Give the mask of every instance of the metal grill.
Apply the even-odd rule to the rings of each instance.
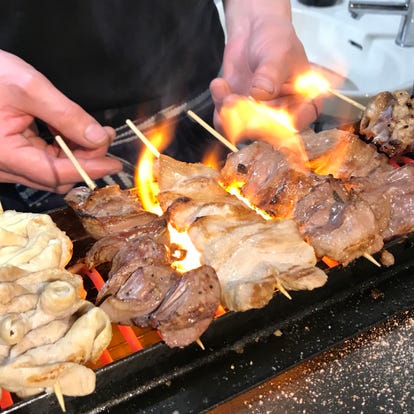
[[[215,319],[209,328],[201,337],[205,350],[194,344],[182,349],[170,348],[163,343],[155,330],[132,327],[121,327],[114,325],[112,342],[94,368],[97,375],[96,391],[87,397],[65,398],[67,412],[76,413],[120,412],[127,413],[157,413],[164,412],[197,413],[206,411],[282,373],[288,369],[352,337],[389,318],[414,307],[414,298],[412,293],[414,286],[414,237],[411,236],[389,244],[386,248],[395,255],[396,264],[388,268],[378,268],[364,259],[359,259],[344,268],[339,266],[328,270],[329,280],[325,286],[310,292],[292,292],[292,301],[279,294],[265,308],[239,313],[227,313]],[[4,392],[2,400],[3,413],[60,413],[61,409],[54,395],[43,394],[26,400],[13,402],[8,394]],[[51,213],[53,219],[74,241],[74,260],[82,256],[92,242],[84,233],[77,219],[68,208]],[[103,281],[97,272],[86,272],[85,287],[89,295],[93,298]]]

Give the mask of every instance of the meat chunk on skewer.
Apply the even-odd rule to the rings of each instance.
[[[371,205],[378,219],[383,221],[387,220],[387,225],[384,225],[382,231],[382,237],[387,240],[406,235],[414,230],[414,164],[407,164],[390,172],[385,172],[381,174],[377,174],[373,180],[368,177],[353,180],[352,191]]]
[[[166,246],[147,233],[128,241],[113,258],[111,270],[108,276],[108,280],[98,294],[97,302],[100,306],[110,317],[111,321],[122,324],[139,326],[143,327],[150,326],[159,330],[164,341],[171,347],[177,346],[182,347],[196,341],[208,327],[213,319],[220,302],[220,286],[216,274],[213,269],[207,266],[203,266],[181,275],[172,269],[170,265],[171,260]]]
[[[312,171],[322,175],[330,175],[341,180],[347,180],[353,177],[363,177],[371,175],[379,171],[390,171],[394,168],[389,164],[389,158],[384,154],[379,152],[374,144],[368,144],[360,139],[360,137],[350,132],[337,129],[332,129],[326,130],[316,133],[310,129],[302,132],[300,136],[304,144],[306,152],[309,158],[309,163]]]
[[[360,133],[364,135],[368,141],[373,142],[379,149],[390,157],[394,157],[414,150],[414,99],[410,97],[409,93],[403,90],[399,90],[394,92],[382,92],[373,97],[367,106],[361,119],[360,126]]]
[[[375,219],[374,213],[368,204],[356,196],[352,196],[341,181],[330,176],[319,175],[311,172],[307,173],[296,171],[287,163],[282,154],[268,144],[256,142],[247,147],[236,153],[230,154],[222,171],[223,181],[229,185],[234,181],[241,183],[241,192],[254,204],[275,217],[287,217],[293,219],[297,224],[302,237],[310,242],[319,258],[327,256],[341,263],[346,264],[365,253],[374,253],[380,250],[383,245],[379,227]]]
[[[97,295],[97,303],[109,316],[113,323],[157,328],[168,346],[185,346],[197,340],[210,324],[220,303],[220,285],[215,271],[210,266],[203,266],[181,275],[171,267],[169,240],[165,218],[143,211],[141,206],[135,198],[117,188],[95,190],[93,193],[89,189],[73,191],[68,198],[72,201],[71,206],[79,211],[83,223],[95,237],[100,237],[86,254],[85,261],[87,267],[92,268],[104,263],[111,263],[107,281]],[[123,213],[128,215],[128,220],[123,222]]]
[[[70,207],[76,212],[80,219],[84,228],[93,238],[98,239],[108,235],[131,229],[132,227],[146,225],[156,218],[157,216],[149,212],[145,211],[133,191],[123,190],[117,185],[104,187],[96,190],[91,190],[87,187],[77,187],[73,189],[65,196],[65,200]]]

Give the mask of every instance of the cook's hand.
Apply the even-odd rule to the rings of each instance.
[[[89,176],[94,179],[120,171],[122,167],[119,161],[105,156],[109,145],[115,134],[112,128],[102,126],[79,106],[61,93],[44,76],[23,60],[7,52],[0,51],[0,182],[19,183],[34,188],[63,194],[70,190],[74,184],[82,180],[71,162],[56,143],[49,145],[38,136],[34,121],[35,117],[45,122],[53,132],[62,136]]]
[[[290,0],[225,0],[225,9],[227,39],[223,61],[223,77],[213,80],[210,86],[210,90],[216,107],[215,120],[216,127],[220,128],[220,120],[218,114],[222,104],[230,94],[249,96],[273,106],[285,108],[294,115],[296,126],[299,130],[307,126],[317,118],[317,112],[320,108],[321,101],[311,102],[296,93],[293,88],[293,81],[297,75],[305,73],[310,67],[305,51],[292,26]]]

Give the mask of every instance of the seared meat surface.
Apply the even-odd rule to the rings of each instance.
[[[277,221],[273,220],[267,221],[239,200],[220,187],[217,181],[217,174],[212,174],[210,167],[203,166],[205,173],[200,174],[200,165],[182,163],[162,155],[158,161],[160,193],[159,198],[170,223],[180,230],[187,230],[192,242],[200,253],[202,262],[213,267],[217,273],[221,286],[221,298],[223,306],[230,310],[241,311],[265,306],[274,295],[276,289],[283,287],[287,289],[312,289],[323,285],[327,278],[323,271],[315,266],[316,258],[312,247],[302,240],[294,222],[290,220]],[[182,176],[175,183],[165,178],[166,171],[175,171],[186,172],[187,180]]]
[[[330,177],[326,177],[324,181],[310,189],[309,193],[298,201],[294,213],[294,220],[298,223],[302,236],[307,239],[314,248],[318,257],[328,256],[345,265],[366,253],[372,254],[378,252],[383,246],[383,240],[374,213],[369,204],[359,197],[350,195],[341,182]]]
[[[157,241],[162,244],[168,245],[169,239],[167,231],[167,224],[164,218],[156,216],[152,222],[141,226],[137,226],[127,230],[117,233],[108,235],[96,241],[88,251],[85,258],[85,263],[90,269],[104,263],[112,262],[115,255],[126,245],[127,245],[136,238],[148,234]]]
[[[384,154],[378,152],[375,144],[368,144],[363,141],[356,135],[350,132],[337,129],[330,129],[316,133],[310,130],[301,133],[301,137],[304,143],[305,149],[308,156],[311,169],[315,172],[322,175],[331,175],[342,180],[346,180],[352,177],[363,177],[368,176],[378,171],[390,171],[394,168],[389,164],[389,158]]]
[[[382,233],[382,237],[387,240],[408,234],[414,230],[414,165],[407,164],[390,172],[379,173],[372,179],[364,178],[353,180],[352,191],[358,194],[359,197],[367,201],[376,213],[376,216],[387,223],[383,223]]]
[[[382,92],[373,97],[366,107],[360,123],[360,133],[364,135],[368,141],[373,142],[379,149],[390,157],[394,157],[414,150],[414,99],[412,99],[407,91],[401,90],[393,92]]]
[[[151,326],[159,330],[164,341],[171,346],[175,346],[182,347],[194,341],[194,338],[198,338],[208,327],[220,303],[220,287],[215,270],[209,266],[202,266],[185,273],[181,276],[175,290],[166,298],[158,309],[151,315],[150,322]]]
[[[220,286],[217,276],[212,268],[203,266],[181,275],[171,267],[171,256],[166,219],[143,210],[142,206],[132,192],[120,190],[118,186],[111,186],[93,191],[83,187],[72,190],[65,199],[69,205],[78,213],[86,230],[97,240],[86,254],[85,263],[89,269],[105,263],[111,264],[108,279],[98,294],[97,303],[109,316],[112,322],[126,325],[149,326],[158,329],[168,346],[185,346],[197,340],[211,323],[220,302]]]
[[[159,330],[165,342],[170,346],[185,346],[197,340],[210,324],[220,303],[220,287],[217,276],[212,268],[203,266],[181,275],[170,267],[171,261],[167,247],[148,234],[144,234],[128,241],[113,258],[111,270],[108,276],[108,280],[98,294],[97,301],[102,309],[106,311],[112,321],[121,324],[153,327]]]
[[[319,175],[312,172],[307,173],[295,171],[287,162],[283,160],[283,155],[268,144],[260,142],[251,143],[253,149],[246,147],[240,151],[229,155],[225,165],[222,170],[223,179],[226,184],[231,184],[235,176],[235,181],[242,183],[241,192],[254,204],[275,217],[290,217],[297,223],[300,233],[304,239],[308,240],[315,250],[318,257],[328,256],[345,265],[365,253],[374,253],[381,249],[383,245],[379,227],[375,219],[374,213],[368,204],[356,196],[350,195],[341,180],[328,176]],[[250,192],[257,192],[255,197],[250,196]],[[270,166],[263,169],[263,164]],[[264,156],[260,155],[263,151]]]
[[[73,189],[65,196],[65,200],[70,207],[76,212],[80,219],[85,230],[95,239],[99,239],[107,235],[115,234],[124,230],[128,230],[135,226],[143,226],[153,221],[157,216],[149,212],[145,211],[137,198],[132,191],[125,190],[121,190],[118,185],[113,185],[94,190],[93,191],[86,187],[77,187]]]

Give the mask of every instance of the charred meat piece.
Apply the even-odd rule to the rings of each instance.
[[[311,129],[301,133],[301,137],[304,143],[306,152],[309,158],[310,166],[313,171],[322,175],[330,175],[341,180],[346,180],[352,177],[363,177],[368,176],[378,171],[390,171],[394,168],[388,163],[389,159],[386,155],[378,152],[375,145],[364,142],[356,135],[350,132],[337,129],[331,129],[315,133]]]
[[[87,267],[92,268],[104,263],[110,263],[108,279],[98,294],[97,303],[109,316],[112,322],[143,327],[151,326],[160,330],[166,343],[170,346],[184,346],[198,339],[211,323],[220,300],[220,287],[214,269],[204,266],[182,275],[172,269],[166,219],[143,210],[139,201],[132,192],[120,190],[118,186],[110,186],[94,191],[84,187],[72,190],[66,197],[66,201],[78,214],[85,228],[94,238],[98,239],[87,253],[85,260]]]
[[[93,238],[98,239],[110,234],[114,234],[123,231],[128,230],[136,226],[141,226],[151,222],[157,216],[149,212],[145,211],[137,198],[132,191],[125,190],[121,190],[118,185],[114,185],[101,188],[93,191],[86,187],[77,187],[73,189],[65,196],[65,200],[70,207],[76,212],[80,219],[84,228]]]
[[[273,216],[280,218],[291,218],[297,201],[308,191],[311,181],[317,178],[302,173],[293,169],[281,152],[275,150],[271,145],[264,142],[257,141],[237,152],[229,155],[221,173],[224,185],[229,186],[235,183],[240,187],[240,193],[253,204]]]
[[[350,195],[341,182],[327,176],[325,181],[311,188],[308,194],[300,199],[295,207],[294,219],[299,226],[302,236],[307,239],[314,248],[318,257],[327,256],[345,265],[366,253],[372,254],[378,252],[383,246],[383,239],[374,213],[369,204],[359,197]]]
[[[85,258],[85,264],[90,269],[99,266],[100,264],[112,262],[114,257],[122,248],[135,239],[147,234],[151,235],[157,242],[168,245],[169,239],[167,232],[167,224],[165,219],[156,217],[155,219],[147,224],[140,226],[133,227],[132,229],[111,235],[108,235],[96,241],[88,251]]]
[[[414,99],[412,99],[407,91],[400,90],[393,92],[382,92],[373,97],[367,106],[361,119],[360,126],[360,133],[364,135],[368,141],[372,142],[378,147],[380,151],[386,154],[390,157],[394,157],[414,150]]]
[[[159,330],[164,341],[170,346],[183,347],[195,341],[208,327],[213,319],[218,307],[220,303],[220,284],[218,280],[217,275],[213,268],[209,266],[202,266],[183,274],[175,290],[168,296],[165,299],[161,305],[151,316],[151,326]]]
[[[172,347],[180,347],[185,346],[197,340],[208,327],[213,319],[220,300],[220,287],[215,271],[211,268],[204,266],[181,275],[171,268],[169,255],[165,245],[159,243],[147,234],[134,239],[125,245],[113,259],[113,263],[108,280],[99,293],[97,300],[101,307],[109,316],[112,322],[128,325],[149,326],[159,329],[166,344]]]
[[[414,200],[414,165],[407,164],[388,173],[376,174],[375,179],[363,178],[353,181],[352,191],[356,192],[359,197],[367,201],[371,206],[378,216],[382,215],[388,218],[388,224],[382,228],[382,235],[385,240],[389,240],[397,237],[406,235],[414,230],[414,216],[413,212]]]
[[[124,244],[117,254],[113,257],[111,269],[108,275],[108,280],[99,292],[97,302],[109,315],[112,322],[127,324],[135,324],[141,326],[147,326],[147,322],[150,315],[162,302],[169,291],[175,289],[179,277],[169,265],[169,254],[165,245],[157,242],[152,236],[143,234]]]
[[[302,237],[310,242],[318,257],[328,256],[341,263],[346,264],[365,253],[374,253],[382,248],[382,238],[373,212],[368,204],[356,196],[351,197],[346,188],[341,181],[330,176],[299,172],[290,167],[288,163],[283,161],[283,155],[269,145],[261,143],[254,143],[256,150],[246,147],[236,153],[230,154],[222,171],[225,181],[230,183],[234,176],[239,181],[243,175],[244,184],[241,188],[242,194],[248,197],[253,204],[263,209],[270,214],[278,218],[288,216],[296,222]],[[268,167],[263,168],[262,160],[278,160],[277,162],[265,161]],[[241,169],[239,159],[244,163]],[[260,155],[264,150],[266,155]],[[248,156],[254,154],[253,158]]]

